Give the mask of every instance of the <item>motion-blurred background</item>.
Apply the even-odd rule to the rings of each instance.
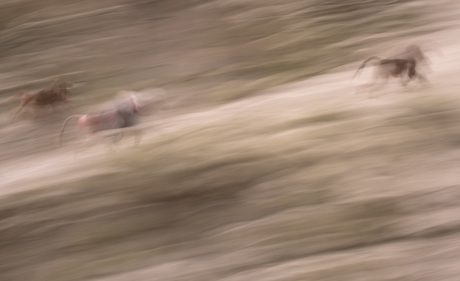
[[[97,0],[1,0],[0,11],[0,280],[201,280],[300,280],[459,280],[460,272],[460,202],[460,141],[458,82],[460,50],[458,22],[460,4],[455,1],[401,0]],[[106,140],[74,154],[74,148],[82,141],[74,127],[66,134],[63,148],[53,144],[67,115],[86,113],[124,90],[139,90],[158,86],[168,91],[168,103],[159,116],[142,116],[143,137],[139,147],[132,147],[128,137],[110,151]],[[362,77],[350,80],[361,61],[371,56],[387,57],[413,42],[442,51],[425,53],[432,60],[431,85],[413,83],[404,89],[397,82],[386,85],[369,97],[368,93],[355,94],[357,85],[367,82],[371,69],[365,69]],[[64,75],[74,84],[70,91],[73,101],[70,108],[36,117],[26,111],[13,121],[9,114],[20,102],[12,96],[19,90],[35,90],[49,85],[57,75]]]

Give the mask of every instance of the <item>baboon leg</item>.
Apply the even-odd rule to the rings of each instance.
[[[141,129],[135,129],[137,130],[133,130],[133,139],[134,141],[133,146],[136,147],[139,145],[142,138],[143,134]]]
[[[12,118],[14,119],[22,110],[27,103],[24,103],[24,102],[20,104],[19,108],[15,111],[11,113]]]
[[[101,137],[105,139],[108,138],[109,140],[109,142],[107,144],[108,152],[110,152],[114,153],[116,150],[117,145],[118,145],[125,136],[125,130],[121,128],[119,132],[115,131],[116,132],[106,132],[109,134]]]
[[[117,143],[121,140],[121,138],[117,139],[115,135],[111,142],[107,143],[107,152],[110,153],[114,153],[116,151],[115,147]]]
[[[132,127],[125,130],[125,133],[131,135],[132,138],[133,136],[133,147],[137,147],[139,144],[142,138],[142,131],[140,128]]]
[[[121,130],[120,133],[117,134],[116,132],[113,136],[113,139],[112,140],[114,144],[117,144],[118,143],[124,138],[125,134],[123,130]]]
[[[425,83],[430,84],[429,80],[424,76],[421,74],[417,72],[416,75],[417,78],[421,81]]]
[[[427,57],[425,57],[424,60],[418,63],[419,66],[427,72],[425,73],[432,73],[432,69],[430,65],[431,65],[431,60]]]
[[[107,151],[110,152],[114,152],[116,151],[116,147],[124,137],[124,132],[122,131],[118,132],[120,133],[115,132],[115,133],[104,136],[100,136],[109,142],[106,143],[107,147]]]
[[[402,75],[401,77],[400,75],[400,80],[401,84],[403,87],[408,86],[406,85],[410,82],[411,78],[406,75]]]

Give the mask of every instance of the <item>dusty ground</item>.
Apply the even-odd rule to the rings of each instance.
[[[422,93],[422,98],[440,91],[444,96],[455,96],[454,90],[459,86],[455,78],[458,70],[456,62],[460,55],[455,38],[458,33],[457,29],[450,29],[446,31],[430,34],[429,38],[442,46],[441,53],[430,54],[432,62],[432,71],[429,75],[432,85],[428,86],[411,83],[408,88],[401,88],[397,81],[392,81],[384,87],[371,92],[357,91],[357,87],[371,80],[371,68],[366,68],[358,78],[352,80],[357,64],[355,63],[344,66],[327,74],[300,82],[281,86],[261,92],[259,96],[231,103],[211,109],[182,115],[180,110],[173,111],[163,110],[160,121],[154,116],[144,116],[142,126],[144,130],[142,143],[154,143],[167,135],[180,134],[195,126],[216,126],[237,116],[253,115],[259,117],[268,116],[280,122],[284,119],[288,120],[304,114],[326,111],[331,109],[364,110],[372,113],[373,109],[383,107],[378,116],[367,116],[370,128],[376,125],[375,119],[384,118],[393,114],[391,106],[410,99],[417,99],[417,94]],[[35,180],[34,175],[49,179],[48,171],[52,171],[54,175],[60,175],[59,180],[66,180],[65,175],[70,173],[64,171],[74,169],[106,153],[111,153],[119,149],[143,149],[130,147],[131,141],[128,135],[121,144],[113,146],[110,141],[102,139],[95,147],[83,148],[82,154],[76,155],[75,150],[80,148],[77,141],[66,138],[70,143],[60,148],[55,144],[61,124],[53,120],[67,116],[66,113],[59,112],[33,120],[29,117],[24,120],[10,120],[8,114],[4,114],[3,135],[16,140],[20,138],[19,134],[29,131],[42,137],[44,129],[49,135],[43,145],[37,145],[37,151],[45,150],[41,153],[34,153],[33,139],[28,139],[32,144],[25,153],[15,151],[13,158],[2,162],[2,194],[16,192],[31,188],[35,185],[48,185],[48,182]],[[74,125],[69,125],[67,131],[72,137],[76,137]],[[410,41],[422,40],[427,37],[414,38]],[[3,154],[9,155],[7,150],[3,150]],[[52,125],[55,133],[48,128]],[[26,173],[27,177],[17,176]],[[22,183],[16,185],[15,180]],[[28,181],[32,186],[23,182]],[[45,126],[42,130],[41,125]]]

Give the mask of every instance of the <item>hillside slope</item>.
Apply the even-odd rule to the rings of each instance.
[[[418,37],[413,34],[404,39],[434,39],[442,47],[443,55],[430,54],[433,62],[432,86],[413,84],[404,90],[395,82],[375,92],[372,99],[365,93],[355,94],[356,86],[369,78],[370,70],[366,68],[359,79],[350,80],[358,64],[332,63],[343,66],[305,80],[264,90],[251,97],[243,97],[218,105],[208,96],[197,97],[203,77],[168,89],[176,99],[189,86],[196,91],[163,114],[161,126],[153,117],[143,119],[144,137],[139,147],[133,148],[128,137],[111,152],[104,141],[75,155],[74,149],[79,140],[70,132],[62,148],[52,145],[62,120],[68,112],[55,113],[41,119],[26,117],[11,123],[3,113],[0,172],[0,280],[94,280],[101,281],[136,280],[351,280],[457,280],[460,273],[459,229],[460,161],[460,100],[457,92],[460,54],[459,29],[451,28]],[[48,23],[101,15],[121,25],[105,39],[127,44],[115,49],[120,61],[113,60],[105,43],[95,48],[101,37],[88,42],[88,33],[82,32],[82,48],[107,54],[107,65],[101,64],[101,59],[80,59],[85,67],[65,67],[81,85],[75,89],[76,97],[86,97],[71,111],[89,110],[91,103],[104,100],[125,86],[131,88],[156,85],[145,77],[153,69],[138,67],[137,62],[150,63],[146,57],[134,59],[129,51],[132,43],[118,36],[121,30],[135,37],[135,33],[117,19],[132,16],[129,1],[113,1],[109,7],[102,2],[73,6],[72,11],[47,9],[10,22],[1,39],[12,43],[35,36],[35,27],[44,24],[46,31],[53,35],[59,28]],[[26,55],[19,47],[4,53],[2,68],[4,95],[19,87],[28,74],[30,78],[56,74],[55,63],[63,58],[49,58],[49,65],[39,63],[53,51],[47,40],[26,41],[42,51]],[[168,6],[166,1],[139,1],[139,13],[149,11],[148,6],[163,4],[164,13],[181,13],[186,9],[205,9],[238,1],[194,1],[192,6]],[[31,37],[14,36],[14,26],[25,33],[31,27]],[[206,108],[196,109],[190,104],[202,100]],[[53,18],[40,23],[39,17],[53,12]],[[175,42],[178,54],[190,47]],[[71,22],[76,34],[85,26]],[[63,48],[76,56],[81,54],[73,47]],[[59,35],[75,44],[81,39]],[[393,1],[403,5],[415,5],[410,1]],[[199,77],[184,70],[183,77]],[[456,25],[446,17],[444,25]],[[157,71],[162,74],[174,81],[164,70]],[[138,40],[152,40],[140,34]],[[182,24],[176,29],[186,33]],[[45,82],[39,79],[31,87]],[[144,41],[138,48],[148,48]],[[2,108],[11,108],[6,101]],[[172,39],[181,40],[176,33]]]

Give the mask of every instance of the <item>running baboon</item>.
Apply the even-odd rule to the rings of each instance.
[[[387,80],[390,76],[397,77],[401,77],[403,85],[406,85],[411,79],[418,78],[425,81],[427,80],[420,74],[416,70],[417,61],[414,59],[381,59],[375,56],[369,58],[362,63],[356,72],[353,78],[364,68],[369,61],[374,60],[378,61],[373,65],[377,67],[377,75]],[[407,75],[408,80],[406,81],[403,80],[406,75]]]
[[[68,89],[71,85],[65,77],[61,76],[56,78],[50,86],[40,90],[36,91],[26,92],[28,91],[20,91],[14,95],[21,95],[21,102],[19,107],[13,115],[13,119],[17,114],[19,114],[24,107],[29,104],[33,105],[38,108],[43,108],[46,106],[50,105],[54,107],[57,103],[68,103]]]
[[[353,78],[364,68],[369,61],[376,60],[374,64],[375,67],[373,81],[366,85],[360,86],[367,88],[374,86],[378,80],[383,79],[382,85],[386,83],[390,77],[399,77],[402,85],[405,86],[412,80],[416,78],[423,82],[428,83],[428,81],[424,75],[420,73],[419,65],[423,65],[428,68],[430,61],[418,44],[410,44],[401,51],[395,54],[392,58],[382,59],[374,56],[369,58],[362,63],[354,75]]]
[[[140,142],[141,134],[141,130],[132,128],[140,122],[140,115],[154,112],[158,116],[159,111],[165,103],[166,95],[166,91],[158,88],[150,88],[139,92],[131,91],[123,91],[118,95],[122,97],[101,105],[97,111],[83,115],[73,115],[68,117],[63,124],[58,141],[60,146],[66,124],[73,119],[78,119],[78,129],[84,133],[87,137],[87,142],[89,136],[101,131],[116,131],[121,128],[121,139],[124,135],[124,131],[129,127],[135,138],[135,146]]]
[[[66,124],[72,119],[78,119],[78,129],[84,133],[88,138],[88,136],[100,131],[109,130],[120,129],[134,126],[139,123],[139,110],[137,100],[137,98],[133,95],[128,98],[118,101],[112,109],[108,109],[103,111],[95,112],[83,115],[74,115],[70,116],[64,121],[59,137],[58,143],[61,145],[62,139]]]
[[[353,77],[354,78],[366,65],[370,61],[374,60],[377,62],[374,64],[375,68],[372,82],[366,85],[361,86],[367,88],[375,85],[379,79],[383,79],[383,83],[382,85],[386,83],[390,77],[399,77],[402,85],[406,86],[409,81],[417,78],[424,82],[429,82],[423,75],[418,72],[416,68],[417,64],[417,60],[413,59],[381,59],[377,57],[371,57],[364,61],[360,66]]]

